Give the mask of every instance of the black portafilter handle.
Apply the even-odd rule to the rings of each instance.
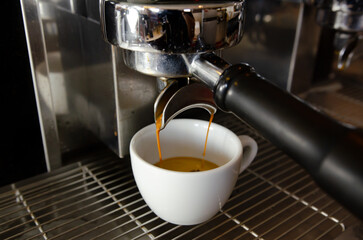
[[[239,64],[230,67],[223,72],[214,91],[216,104],[223,110],[232,112],[244,120],[257,130],[265,137],[307,170],[319,186],[355,215],[363,220],[363,131],[343,125],[323,114],[290,94],[267,81],[260,76],[248,65]]]

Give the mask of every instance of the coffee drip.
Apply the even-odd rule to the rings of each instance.
[[[186,79],[182,79],[187,81],[175,80],[168,80],[168,84],[161,92],[155,102],[154,107],[154,116],[156,127],[156,134],[159,158],[159,164],[162,165],[163,160],[161,152],[160,139],[160,131],[165,127],[168,122],[182,112],[192,108],[202,108],[206,110],[210,113],[210,117],[203,153],[203,159],[200,160],[203,166],[206,151],[209,129],[214,115],[216,111],[216,107],[213,98],[213,94],[210,89],[203,84]],[[197,168],[193,170],[199,170]]]
[[[182,156],[165,159],[162,158],[161,150],[160,137],[162,115],[158,116],[155,123],[156,127],[157,149],[158,147],[159,161],[155,165],[159,167],[167,169],[176,171],[189,172],[196,172],[208,170],[218,167],[219,166],[205,159],[206,152],[209,133],[210,127],[214,117],[214,114],[211,114],[210,117],[207,131],[204,146],[203,153],[203,157],[202,159],[191,157],[186,157]]]

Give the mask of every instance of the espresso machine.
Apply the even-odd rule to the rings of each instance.
[[[208,112],[235,115],[238,122],[242,121],[305,169],[320,187],[357,217],[362,219],[363,205],[363,136],[360,121],[351,121],[343,114],[336,114],[328,109],[332,92],[363,85],[362,57],[363,9],[361,1],[339,0],[308,0],[304,1],[256,0],[221,1],[199,0],[172,1],[152,0],[21,0],[25,32],[40,123],[46,164],[49,173],[64,173],[70,156],[75,152],[90,152],[101,144],[111,150],[121,163],[127,161],[130,138],[141,128],[154,122],[156,117],[163,115],[163,128],[172,119],[187,110],[197,108]],[[360,106],[361,97],[358,93],[352,105]],[[130,216],[143,231],[145,227],[131,214]],[[95,177],[81,166],[84,176]],[[329,219],[339,224],[334,217],[327,214]],[[115,196],[109,195],[123,209]],[[22,202],[22,195],[17,195],[17,201]],[[106,166],[108,161],[99,161]],[[107,186],[101,184],[103,191]]]
[[[213,52],[217,50],[234,46],[240,42],[243,30],[245,13],[245,1],[230,2],[190,1],[183,4],[166,1],[101,1],[101,23],[105,39],[110,43],[122,49],[125,64],[135,70],[145,74],[166,79],[175,79],[178,83],[178,78],[193,77],[204,83],[213,94],[207,95],[204,88],[189,90],[193,83],[180,87],[180,92],[167,85],[160,98],[168,96],[166,100],[155,101],[155,121],[160,115],[162,119],[162,128],[178,113],[193,106],[205,108],[212,113],[213,106],[207,98],[214,99],[217,106],[224,111],[232,112],[255,128],[264,136],[307,169],[307,170],[323,188],[356,212],[363,212],[362,200],[363,196],[363,163],[361,159],[363,148],[363,134],[361,130],[342,125],[320,113],[268,81],[247,64],[238,64],[232,65]],[[354,49],[358,37],[357,31],[362,20],[348,14],[348,24],[336,25],[336,19],[341,19],[339,9],[334,17],[326,16],[333,13],[326,10],[330,5],[326,3],[317,3],[319,8],[318,19],[322,24],[330,25],[337,30],[346,31],[352,30],[354,33],[346,33],[346,45],[339,55],[338,67],[342,68],[348,64],[350,52]],[[340,2],[333,2],[331,7],[335,11],[336,5],[340,6]]]

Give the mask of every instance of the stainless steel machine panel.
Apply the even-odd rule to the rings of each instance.
[[[156,80],[151,77],[144,76],[125,67],[120,50],[108,44],[103,40],[99,23],[98,2],[92,1],[60,1],[44,0],[40,1],[24,0],[22,6],[34,84],[37,100],[45,152],[48,170],[54,170],[62,165],[62,154],[85,148],[91,148],[100,141],[121,157],[128,154],[128,145],[132,135],[143,126],[153,121],[152,106],[157,94]]]
[[[234,64],[242,62],[250,63],[259,73],[280,87],[294,93],[299,93],[304,91],[311,87],[315,62],[315,57],[319,38],[320,28],[315,22],[315,9],[304,4],[304,1],[284,1],[276,0],[268,1],[255,0],[246,2],[246,25],[244,35],[241,42],[235,47],[223,51],[223,57],[229,62]]]

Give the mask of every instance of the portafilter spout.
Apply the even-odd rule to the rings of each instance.
[[[188,84],[183,84],[181,80],[169,80],[167,85],[160,93],[155,102],[154,107],[154,118],[156,123],[160,117],[160,130],[164,128],[167,123],[179,114],[189,109],[196,108],[201,108],[207,110],[210,114],[214,114],[217,110],[217,106],[215,104],[212,91],[204,84],[197,82],[191,82]]]

